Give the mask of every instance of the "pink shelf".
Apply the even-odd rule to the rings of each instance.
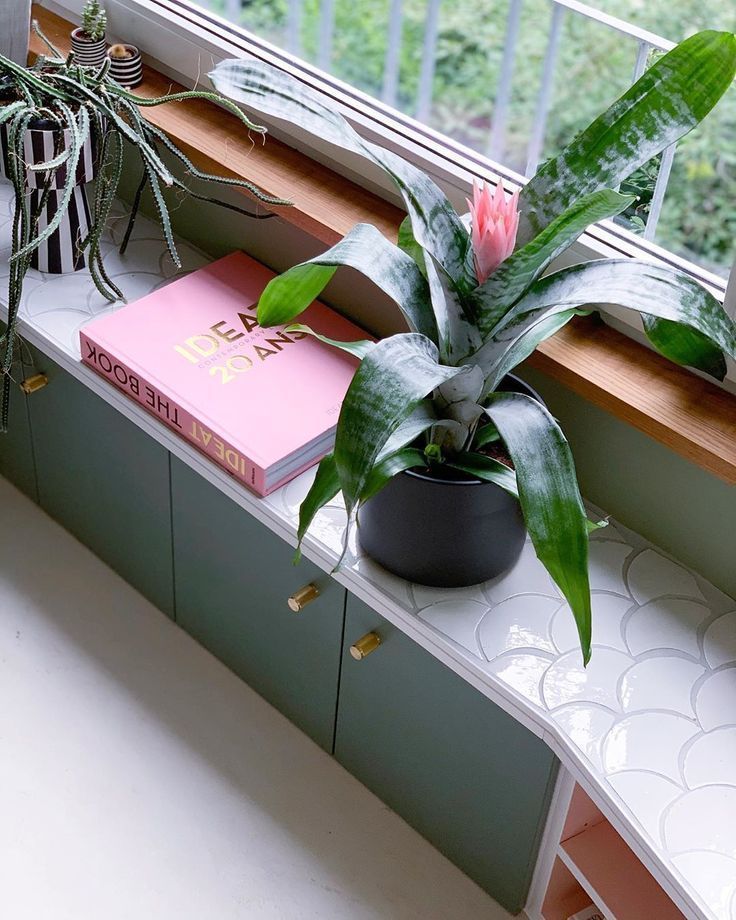
[[[657,882],[610,824],[605,820],[560,843],[559,855],[575,878],[609,920],[685,920],[684,916],[662,890]]]

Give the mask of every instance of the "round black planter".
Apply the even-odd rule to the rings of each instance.
[[[521,552],[527,534],[518,501],[493,483],[481,481],[451,470],[443,471],[444,479],[421,472],[408,470],[396,476],[360,509],[358,538],[364,551],[388,571],[419,584],[442,587],[459,587],[479,583],[498,576],[512,568]],[[542,402],[538,394],[519,378],[509,374],[499,389],[527,394]]]

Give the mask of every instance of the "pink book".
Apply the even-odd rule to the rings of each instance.
[[[200,449],[233,476],[260,495],[268,494],[331,451],[341,403],[358,363],[357,359],[304,333],[285,333],[282,327],[263,329],[256,323],[256,302],[274,273],[239,251],[169,284],[114,313],[91,322],[80,332],[82,360]],[[341,340],[365,339],[364,331],[317,301],[298,319],[326,336]]]

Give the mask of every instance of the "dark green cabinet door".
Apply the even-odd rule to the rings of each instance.
[[[292,565],[293,549],[195,472],[172,457],[172,484],[177,622],[251,686],[328,751],[332,751],[346,591],[306,559],[297,566]],[[299,613],[292,613],[287,604],[288,597],[305,584],[316,581],[322,593]]]
[[[12,374],[14,384],[12,388],[8,431],[0,436],[0,475],[8,479],[32,499],[37,502],[36,478],[27,402],[28,398],[20,388],[20,384],[25,378],[33,375],[32,355],[26,346],[18,344]],[[5,325],[0,321],[0,335],[5,331]]]
[[[554,756],[542,742],[423,649],[352,596],[348,595],[335,753],[342,764],[513,914],[524,908],[557,766]],[[377,632],[383,644],[358,662],[349,655],[349,646],[369,632]]]
[[[36,365],[50,378],[47,386],[28,397],[37,473],[39,502],[46,511],[163,611],[173,616],[173,576],[168,452],[111,406],[41,353],[36,352]]]

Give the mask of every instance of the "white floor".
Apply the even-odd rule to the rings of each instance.
[[[501,920],[509,915],[316,746],[4,480],[0,480],[0,917],[4,920],[326,920],[409,920]]]

